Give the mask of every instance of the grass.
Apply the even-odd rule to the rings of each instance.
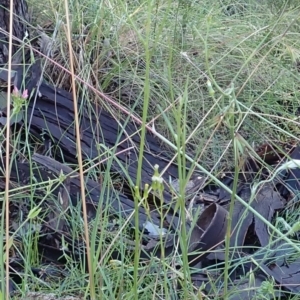
[[[123,1],[69,0],[69,13],[74,61],[70,61],[67,19],[65,2],[52,0],[46,3],[31,0],[27,2],[32,9],[32,29],[40,25],[51,39],[44,37],[44,42],[51,46],[44,53],[58,64],[45,59],[45,76],[56,85],[73,91],[72,73],[78,76],[82,81],[75,81],[77,95],[85,95],[90,102],[96,102],[113,112],[116,117],[128,120],[134,116],[142,121],[141,131],[145,132],[147,122],[153,125],[162,145],[171,156],[175,154],[179,166],[183,168],[187,155],[194,163],[194,169],[206,170],[210,177],[219,176],[226,170],[235,168],[235,174],[240,171],[240,165],[248,155],[255,156],[255,149],[266,142],[276,148],[299,141],[299,68],[300,62],[299,15],[300,7],[296,0],[284,1],[196,1]],[[89,276],[85,272],[89,263],[84,260],[77,266],[69,252],[64,253],[67,276],[63,279],[55,275],[53,281],[45,282],[34,275],[30,266],[39,266],[36,245],[37,233],[36,226],[42,222],[42,213],[33,214],[37,208],[33,205],[16,226],[19,239],[13,239],[13,248],[18,251],[18,241],[24,247],[18,255],[27,263],[20,293],[26,298],[27,292],[38,291],[45,293],[53,293],[59,297],[71,296],[84,298],[89,294],[96,299],[176,299],[178,281],[182,287],[182,298],[187,299],[228,299],[237,292],[230,289],[230,280],[223,286],[218,286],[217,271],[229,275],[229,227],[226,239],[227,261],[226,268],[216,266],[215,270],[207,269],[211,276],[212,295],[205,295],[202,287],[194,287],[190,278],[193,272],[188,266],[186,255],[162,258],[159,262],[154,256],[144,265],[139,262],[139,250],[133,258],[126,255],[124,247],[130,245],[131,234],[127,224],[122,221],[111,235],[109,214],[99,210],[93,224],[88,224],[80,215],[77,208],[72,209],[68,224],[74,240],[86,236],[83,228],[88,229],[91,248],[90,255]],[[270,299],[277,287],[271,280],[263,285],[257,293],[257,299]],[[290,227],[297,223],[300,210],[295,206],[282,213]],[[185,174],[178,174],[181,181],[178,209],[184,210],[184,190]],[[18,153],[29,155],[28,146],[12,139]],[[110,177],[109,172],[102,172],[103,186],[112,187],[116,184]],[[182,233],[180,244],[186,254],[186,229],[181,227]],[[249,273],[245,289],[250,290],[255,276]],[[299,242],[288,235],[289,246],[300,247]],[[116,249],[123,255],[114,260],[108,258]],[[136,193],[135,206],[144,201],[143,195]],[[135,246],[138,250],[140,233],[135,229]],[[49,189],[54,182],[46,182],[38,188]],[[32,197],[35,191],[33,187],[28,187],[27,193]],[[21,191],[10,190],[10,194],[22,196]],[[282,223],[274,222],[277,230],[282,231]],[[99,173],[91,169],[91,176],[97,177]],[[71,73],[63,72],[62,67],[68,70],[75,69]],[[120,112],[120,107],[126,108],[129,113]],[[48,200],[43,198],[40,205],[46,205]],[[231,203],[231,213],[235,201],[233,196]],[[84,245],[75,245],[78,252]],[[298,295],[290,295],[290,299],[297,299]],[[79,103],[79,108],[89,103]],[[103,100],[103,94],[110,98]],[[230,262],[234,266],[239,262]],[[19,201],[12,198],[10,202]]]

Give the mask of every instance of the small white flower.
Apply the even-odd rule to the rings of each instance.
[[[163,182],[163,178],[158,176],[153,176],[152,178],[152,182],[164,183]]]
[[[180,52],[180,54],[184,57],[188,58],[187,52]]]

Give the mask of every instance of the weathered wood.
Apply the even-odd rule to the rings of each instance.
[[[13,36],[12,55],[16,54],[20,49],[20,45],[19,40],[22,41],[26,34],[27,28],[28,15],[28,11],[27,4],[25,0],[14,0],[13,23]],[[0,65],[8,63],[8,53],[9,29],[10,15],[9,11],[10,7],[10,0],[0,0],[0,29],[1,27],[0,34]],[[20,63],[22,55],[18,55],[14,60],[14,63]]]
[[[52,229],[51,234],[56,236],[56,239],[60,240],[63,234],[66,240],[73,238],[66,228],[56,229],[51,221],[59,216],[58,203],[62,205],[60,195],[61,191],[68,191],[72,205],[77,205],[80,198],[80,185],[79,174],[75,172],[69,167],[43,155],[35,154],[31,159],[36,163],[22,162],[15,160],[12,166],[10,180],[10,184],[11,188],[18,188],[16,194],[21,195],[21,199],[32,198],[38,204],[40,199],[44,199],[47,206],[51,208],[49,212],[44,212],[45,220],[42,224]],[[190,223],[186,224],[187,231],[191,233],[191,237],[187,243],[190,254],[189,257],[190,264],[193,265],[199,260],[203,260],[204,256],[199,257],[193,252],[206,249],[210,249],[222,241],[225,233],[227,216],[227,211],[216,204],[212,204],[199,215],[195,216],[197,225],[191,228]],[[108,209],[110,218],[120,217],[127,219],[134,210],[133,201],[127,198],[123,195],[110,195],[105,191],[101,191],[101,187],[97,182],[85,177],[85,182],[87,210],[90,221],[95,218],[99,204]],[[146,258],[151,255],[157,255],[159,258],[162,254],[161,247],[165,248],[163,253],[167,256],[172,254],[175,246],[178,242],[179,236],[178,232],[173,234],[167,225],[164,235],[164,240],[165,244],[161,245],[161,241],[159,235],[153,233],[147,234],[147,227],[144,226],[146,222],[151,223],[158,229],[162,226],[160,215],[156,212],[151,212],[151,216],[140,206],[137,212],[139,219],[139,229],[143,232],[142,239],[140,246],[142,253],[141,257]],[[61,183],[53,184],[51,196],[47,191],[47,187],[42,184],[57,179],[61,172],[66,176],[65,182]],[[135,244],[131,241],[127,241],[126,249],[130,252],[134,252]],[[0,183],[0,188],[5,189],[5,174],[1,170]],[[69,203],[66,196],[64,205],[66,210]],[[103,204],[99,201],[101,192],[103,192]],[[76,241],[82,244],[82,250],[84,254],[83,241]],[[174,217],[173,223],[178,223],[178,219]],[[0,170],[4,169],[0,159]],[[134,218],[129,222],[134,226]],[[12,200],[15,193],[11,192]],[[18,187],[25,187],[21,191]],[[15,205],[19,206],[19,200]],[[101,223],[99,230],[106,230],[101,228]],[[29,200],[26,205],[30,206]],[[73,245],[71,239],[69,244]],[[42,185],[35,185],[40,182]],[[181,249],[178,249],[179,253],[181,253]],[[48,197],[45,200],[46,193]],[[53,224],[57,225],[58,221]],[[34,188],[31,184],[35,184]]]
[[[77,205],[80,198],[80,183],[79,174],[75,172],[69,167],[56,161],[51,158],[36,154],[33,157],[33,161],[35,162],[35,166],[30,166],[29,162],[14,161],[11,171],[10,182],[12,188],[16,188],[18,186],[27,186],[29,194],[31,190],[30,186],[32,177],[34,179],[33,183],[42,183],[57,179],[61,171],[62,171],[65,176],[71,174],[70,179],[70,198],[73,205]],[[85,186],[87,209],[90,218],[95,218],[100,199],[102,202],[103,209],[107,208],[111,216],[120,217],[127,220],[134,210],[134,205],[133,201],[122,194],[106,189],[102,189],[100,184],[85,176]],[[151,222],[159,227],[161,223],[158,213],[156,212],[151,213],[151,220],[143,207],[139,207],[138,213],[139,217],[139,224],[140,230],[144,229],[143,225],[147,221]],[[0,171],[0,188],[5,189],[5,174]],[[61,186],[63,186],[63,183],[57,185],[52,194],[57,197]],[[42,184],[40,188],[35,191],[41,196],[45,194],[45,188],[44,190]],[[0,170],[4,170],[5,168],[2,164],[0,159]],[[134,226],[134,218],[131,218],[130,223]]]
[[[138,158],[140,142],[140,137],[137,124],[130,122],[126,124],[117,120],[107,111],[97,108],[94,104],[82,105],[79,116],[81,136],[81,143],[83,159],[90,160],[113,157],[111,171],[118,173],[127,180],[135,184],[137,177]],[[72,95],[64,90],[56,88],[43,81],[40,86],[39,91],[39,95],[36,100],[32,97],[28,106],[27,115],[31,133],[40,138],[43,135],[48,137],[54,144],[57,151],[53,151],[53,155],[56,157],[62,153],[65,161],[75,161],[77,154],[73,102]],[[154,171],[154,165],[159,165],[159,170],[167,169],[163,176],[167,184],[170,179],[178,178],[178,167],[175,163],[169,165],[170,157],[167,153],[162,153],[162,149],[157,140],[148,132],[145,141],[146,145],[142,167],[141,186],[142,190],[145,184],[151,185]],[[164,202],[168,203],[171,199],[171,194],[165,191],[164,196]],[[30,79],[25,86],[33,87],[32,83]],[[85,102],[81,98],[78,103]],[[103,165],[107,164],[106,160]],[[106,149],[110,149],[108,153]]]

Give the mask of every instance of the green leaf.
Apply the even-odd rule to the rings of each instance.
[[[6,114],[7,104],[7,93],[5,92],[0,92],[0,111],[5,112]],[[10,119],[10,126],[23,120],[23,111],[21,110],[16,114],[12,115]],[[2,116],[1,118],[0,116],[0,124],[5,125],[7,125],[7,117]]]
[[[43,208],[33,207],[35,208],[31,209],[28,215],[28,219],[33,219],[37,217],[40,213],[42,209]]]

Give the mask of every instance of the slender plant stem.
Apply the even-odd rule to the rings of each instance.
[[[229,208],[229,212],[227,218],[227,226],[225,238],[225,259],[224,280],[224,297],[226,297],[228,289],[228,284],[229,264],[230,266],[229,257],[229,252],[231,235],[232,219],[235,203],[236,194],[238,181],[238,177],[240,169],[239,168],[239,156],[237,146],[235,141],[234,122],[234,110],[231,118],[231,122],[230,133],[232,138],[234,150],[234,163],[235,161],[234,176],[233,187],[231,197]]]
[[[75,81],[74,69],[73,54],[71,38],[71,29],[69,13],[68,1],[65,0],[65,7],[67,26],[67,31],[68,37],[67,35],[69,49],[70,63],[71,74],[74,111],[76,134],[77,153],[78,157],[79,171],[81,187],[81,197],[83,212],[84,223],[85,235],[85,240],[87,252],[87,256],[89,273],[89,279],[90,295],[92,300],[96,299],[95,291],[94,276],[92,261],[91,257],[92,255],[90,247],[89,235],[88,224],[86,203],[85,192],[84,175],[83,168],[82,155],[80,135],[80,129],[78,115],[77,99]]]
[[[5,198],[6,208],[5,207],[6,228],[6,275],[5,273],[6,279],[6,299],[9,299],[9,291],[10,293],[9,284],[9,250],[10,246],[9,225],[9,193],[10,171],[10,159],[9,155],[10,149],[10,113],[11,93],[10,89],[11,85],[11,78],[12,56],[12,47],[13,25],[13,15],[14,1],[12,0],[10,2],[10,9],[9,16],[10,14],[9,31],[9,40],[8,71],[8,83],[7,100],[9,104],[7,106],[7,110],[6,139],[6,169],[5,192]]]
[[[187,90],[188,84],[187,80],[185,92],[180,101],[177,112],[177,140],[176,138],[178,153],[182,148],[181,154],[177,156],[178,160],[178,176],[180,184],[179,187],[179,195],[178,199],[180,208],[181,229],[180,236],[180,245],[182,252],[183,270],[184,276],[183,281],[184,299],[188,299],[188,282],[190,282],[190,278],[188,258],[188,243],[186,242],[188,239],[186,226],[185,199],[185,184],[184,186],[185,178],[185,171],[186,163],[185,152],[186,130],[185,122],[186,120],[186,109],[188,93]],[[184,112],[182,121],[182,109]]]
[[[151,58],[149,41],[150,37],[151,25],[151,11],[152,5],[150,2],[148,5],[148,15],[146,23],[146,39],[144,40],[145,58],[146,64],[145,77],[144,90],[143,109],[141,129],[141,135],[139,149],[137,176],[135,191],[134,203],[135,211],[135,245],[134,268],[134,282],[133,286],[134,290],[134,298],[137,300],[139,299],[138,288],[138,269],[140,257],[140,241],[139,224],[139,220],[138,209],[141,198],[139,191],[142,179],[141,180],[143,162],[145,141],[146,131],[146,126],[148,114],[149,101],[150,95],[150,62]]]

